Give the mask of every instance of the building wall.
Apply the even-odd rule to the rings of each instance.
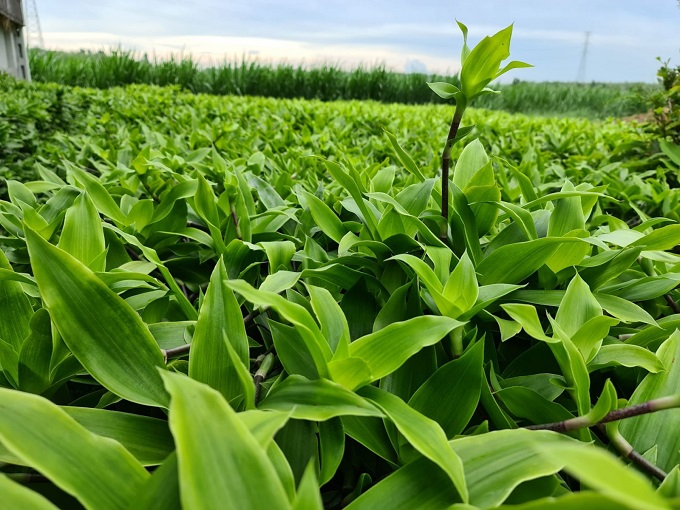
[[[17,78],[30,80],[30,73],[23,29],[16,30],[15,28],[8,30],[4,28],[0,24],[0,70]]]
[[[8,50],[9,42],[9,34],[4,31],[5,30],[0,29],[0,70],[7,72],[10,66],[9,63],[9,54]]]

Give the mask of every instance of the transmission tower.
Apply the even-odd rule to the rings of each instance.
[[[37,0],[23,0],[24,6],[24,11],[26,23],[26,27],[28,36],[28,47],[37,48],[44,48],[44,42],[36,1]]]
[[[588,49],[589,45],[589,41],[591,33],[590,31],[585,33],[585,38],[583,50],[581,57],[577,79],[577,82],[584,82],[586,77],[586,65]]]

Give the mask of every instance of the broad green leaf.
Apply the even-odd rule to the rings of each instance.
[[[589,423],[597,423],[604,419],[606,415],[617,407],[617,393],[610,379],[607,379],[601,394],[596,403],[585,417]]]
[[[658,489],[658,493],[662,496],[669,498],[676,498],[680,497],[680,466],[675,466],[668,474],[664,481],[661,484]]]
[[[63,490],[77,498],[85,507],[93,510],[106,509],[127,509],[138,488],[149,476],[140,463],[119,443],[111,439],[98,436],[84,428],[66,413],[47,400],[38,396],[0,388],[0,442],[25,463],[42,473]]]
[[[588,284],[591,290],[595,290],[617,277],[632,266],[640,255],[642,248],[627,248],[619,250],[610,250],[584,260],[579,266],[579,271],[580,275]],[[605,255],[604,261],[596,264],[597,256]]]
[[[475,269],[469,257],[464,253],[449,278],[443,290],[444,297],[458,307],[462,312],[466,312],[471,309],[477,300],[479,293]]]
[[[622,344],[615,344],[605,345],[600,348],[595,356],[588,364],[588,368],[590,372],[603,368],[613,366],[640,367],[652,373],[657,373],[666,369],[658,357],[652,352],[642,347],[635,345]]]
[[[328,375],[327,363],[332,357],[331,349],[318,326],[307,310],[300,305],[290,302],[277,294],[262,291],[255,289],[246,282],[241,280],[233,280],[224,283],[249,301],[258,306],[267,306],[272,308],[296,327],[297,332],[302,340],[307,351],[313,360],[319,376],[324,377]]]
[[[339,243],[348,231],[337,216],[322,200],[311,194],[303,191],[303,196],[315,222],[319,227],[323,233],[337,243]]]
[[[463,432],[478,405],[482,384],[485,384],[482,366],[484,355],[483,342],[479,341],[460,358],[449,362],[438,369],[415,393],[408,403],[412,408],[439,423],[449,439]]]
[[[569,493],[559,497],[552,497],[539,499],[518,505],[504,505],[496,508],[499,510],[579,510],[585,509],[612,510],[621,510],[622,507],[621,502],[606,495],[591,491],[583,491],[573,493]]]
[[[416,508],[420,510],[440,510],[460,501],[451,481],[445,472],[427,459],[419,459],[400,468],[375,485],[348,506],[346,510],[371,510],[383,508],[394,510],[410,510]]]
[[[84,171],[70,164],[69,169],[83,186],[87,193],[98,210],[103,214],[118,223],[125,225],[127,222],[127,217],[122,212],[118,204],[115,202],[110,194],[97,178]]]
[[[319,482],[316,475],[314,462],[310,461],[305,471],[298,487],[297,494],[292,506],[294,510],[323,510],[324,507],[319,488]]]
[[[293,287],[299,280],[302,274],[297,272],[280,270],[275,273],[267,275],[267,276],[260,286],[260,290],[270,292],[277,293],[277,294],[285,291]]]
[[[410,282],[394,290],[390,296],[386,304],[381,309],[377,316],[373,326],[373,332],[380,330],[392,323],[401,321],[408,318],[407,296],[412,285]]]
[[[134,500],[136,508],[140,510],[181,510],[181,506],[177,465],[177,456],[175,451],[152,473],[150,478],[140,487],[138,495]]]
[[[333,418],[319,423],[319,441],[320,463],[319,485],[323,485],[331,480],[335,474],[342,460],[345,450],[345,431],[341,418]]]
[[[594,295],[597,300],[604,310],[618,319],[626,323],[639,322],[656,326],[656,322],[652,316],[645,310],[636,304],[616,296],[598,293]]]
[[[536,339],[547,342],[553,342],[554,340],[546,335],[542,326],[535,307],[530,305],[522,304],[509,303],[501,305],[501,308],[513,319],[520,324],[527,334]]]
[[[282,382],[276,385],[258,407],[264,410],[272,410],[288,412],[292,418],[316,421],[323,421],[338,416],[373,416],[380,417],[384,414],[373,405],[344,387],[326,379],[310,380],[298,375],[291,375]]]
[[[299,485],[306,469],[311,461],[318,466],[318,449],[319,449],[316,424],[310,421],[293,419],[288,421],[284,427],[276,434],[275,442],[280,448],[292,472],[296,484]]]
[[[210,185],[202,174],[198,173],[198,187],[194,199],[196,211],[203,220],[217,227],[220,222],[214,193]]]
[[[296,250],[295,244],[290,241],[273,241],[271,242],[263,242],[259,243],[266,253],[270,269],[270,274],[273,274],[281,269],[290,269],[290,262]]]
[[[548,229],[548,236],[555,237],[560,237],[574,230],[583,230],[585,227],[585,220],[581,203],[581,198],[577,196],[574,197],[562,198],[555,201],[555,206],[551,214]],[[569,192],[574,191],[574,187],[568,180],[562,188],[562,192]]]
[[[680,410],[672,409],[639,416],[622,421],[619,427],[621,433],[638,452],[645,452],[654,445],[658,445],[657,466],[666,471],[671,470],[675,465],[680,463],[680,436],[676,433],[680,426]],[[660,362],[665,366],[666,370],[658,373],[648,374],[637,387],[629,400],[629,405],[634,405],[658,398],[677,394],[680,387],[680,332],[676,331],[657,349],[657,356]]]
[[[407,212],[416,217],[420,215],[426,208],[432,197],[432,193],[436,179],[428,179],[421,183],[416,183],[406,187],[397,194],[395,199]]]
[[[189,358],[189,376],[212,387],[218,391],[229,401],[244,393],[235,363],[239,363],[249,369],[249,352],[248,343],[240,307],[232,291],[224,282],[228,279],[226,269],[221,258],[213,271],[199,314],[191,346],[191,354]],[[228,351],[228,342],[236,353],[236,359],[232,361]]]
[[[479,282],[483,285],[498,283],[516,284],[522,281],[543,266],[552,255],[559,249],[572,243],[579,243],[584,242],[577,238],[542,238],[534,240],[503,246],[494,251],[477,265],[476,270],[480,275]]]
[[[456,20],[456,22],[461,31],[463,35],[463,47],[461,53],[461,58],[460,62],[462,66],[465,62],[471,51],[467,43],[468,31],[467,26],[460,21]]]
[[[288,374],[298,374],[310,379],[318,379],[320,375],[312,355],[305,345],[305,341],[294,327],[269,319],[268,323],[278,358]]]
[[[134,236],[126,233],[109,224],[104,224],[105,228],[117,234],[127,242],[139,248],[144,256],[151,262],[155,264],[172,291],[187,319],[192,320],[196,320],[197,316],[197,312],[187,298],[164,263],[160,259],[156,251],[144,245]]]
[[[168,400],[157,367],[163,367],[163,356],[148,328],[124,300],[112,291],[85,266],[67,253],[52,245],[27,228],[26,238],[34,272],[43,300],[53,321],[69,349],[92,376],[108,389],[124,398],[141,404],[166,407]]]
[[[632,247],[643,246],[645,251],[660,251],[674,249],[680,242],[680,225],[676,224],[677,225],[669,225],[656,229],[649,234],[636,241],[631,244]]]
[[[395,256],[388,260],[398,260],[407,264],[416,274],[428,290],[441,314],[451,318],[460,316],[463,312],[461,309],[443,295],[443,286],[433,269],[423,260],[409,254],[400,254]]]
[[[486,37],[478,44],[473,48],[465,60],[461,70],[460,77],[461,85],[463,93],[470,99],[481,92],[484,87],[494,79],[498,74],[501,62],[509,57],[510,40],[512,32],[512,25],[490,37]]]
[[[366,386],[360,390],[360,394],[381,408],[405,438],[416,450],[435,463],[445,471],[453,483],[463,502],[467,502],[469,497],[464,475],[463,466],[460,458],[454,452],[447,443],[445,433],[437,423],[424,416],[397,397],[372,386]]]
[[[538,457],[538,451],[535,446],[539,444],[547,446],[564,443],[579,451],[583,448],[578,442],[568,437],[545,431],[531,431],[523,429],[497,431],[450,441],[450,445],[462,459],[470,496],[470,504],[483,508],[500,505],[520,483],[558,472],[562,466],[560,460],[550,457]]]
[[[174,444],[166,421],[141,415],[92,408],[64,406],[60,408],[72,418],[89,431],[99,436],[111,438],[124,446],[143,466],[151,466],[160,464],[174,451]]]
[[[374,213],[371,211],[362,198],[362,192],[354,178],[344,170],[341,166],[334,162],[329,161],[325,161],[326,168],[333,178],[342,186],[346,189],[353,199],[360,211],[366,223],[367,228],[372,235],[374,239],[379,240],[377,237],[377,220]]]
[[[9,179],[6,182],[8,194],[11,202],[16,205],[19,206],[22,202],[31,208],[35,208],[37,204],[35,196],[28,188],[26,185],[18,181]]]
[[[610,328],[620,323],[617,319],[603,315],[597,315],[589,320],[579,328],[577,332],[570,338],[583,357],[586,362],[589,362],[598,352],[604,338],[609,334]]]
[[[22,289],[20,283],[7,279],[0,279],[0,338],[13,347],[16,352],[18,352],[24,340],[29,333],[29,323],[33,314],[33,310],[28,297]],[[13,273],[12,268],[7,258],[2,250],[0,250],[0,268]]]
[[[570,281],[555,318],[556,321],[568,336],[573,337],[580,328],[587,322],[595,317],[602,315],[602,310],[599,304],[590,291],[589,286],[577,275]]]
[[[577,406],[578,413],[585,416],[590,410],[590,380],[584,359],[580,352],[571,339],[562,329],[549,315],[548,318],[552,326],[555,339],[560,341],[547,344],[549,345],[567,383],[569,391]],[[586,440],[587,430],[581,430],[581,439]]]
[[[501,400],[513,416],[526,419],[535,424],[550,423],[563,421],[574,417],[566,408],[559,404],[551,401],[546,398],[533,389],[521,386],[508,386],[497,391],[493,394]]]
[[[427,263],[421,259],[412,255],[406,254],[400,254],[393,257],[389,260],[396,260],[404,262],[413,270],[430,292],[442,294],[443,290],[443,287],[432,268]]]
[[[613,455],[602,449],[592,446],[577,448],[564,444],[549,444],[535,443],[535,447],[542,457],[547,457],[554,461],[562,463],[563,469],[580,480],[582,484],[596,490],[617,501],[626,508],[641,509],[669,508],[660,496],[656,494],[650,482],[641,474],[628,468]]]
[[[347,357],[350,341],[350,333],[346,318],[341,308],[332,296],[329,291],[323,288],[310,285],[306,285],[310,295],[311,304],[321,326],[321,330],[335,356]]]
[[[106,248],[101,220],[93,202],[86,193],[82,193],[75,201],[71,207],[67,210],[58,246],[88,267],[93,271],[104,271],[104,261],[99,258]]]
[[[52,337],[50,316],[45,309],[39,309],[33,316],[29,324],[30,332],[23,344],[19,353],[18,378],[19,390],[39,394],[46,390],[50,384],[50,364],[52,353]]]
[[[7,508],[41,510],[59,510],[50,501],[38,493],[27,488],[11,480],[3,474],[0,474],[0,494],[2,494],[2,504]]]
[[[396,466],[399,462],[394,447],[386,430],[385,424],[382,419],[361,417],[345,416],[341,418],[346,434],[379,456]]]
[[[496,78],[509,71],[514,69],[525,68],[530,68],[535,66],[524,62],[518,61],[512,61],[504,67],[496,74]]]
[[[392,324],[378,331],[365,336],[351,343],[349,350],[350,358],[357,358],[365,363],[370,371],[370,376],[372,381],[378,380],[396,370],[409,358],[425,347],[436,344],[446,335],[456,328],[462,326],[464,323],[445,317],[423,316]],[[337,370],[331,370],[333,380],[338,376],[340,366]],[[356,385],[351,385],[350,390],[356,387],[363,381],[356,381]]]
[[[182,506],[188,508],[230,508],[259,509],[265,506],[269,508],[290,508],[287,496],[275,469],[264,450],[218,392],[203,384],[178,374],[163,371],[162,375],[171,396],[169,418],[170,427],[177,446],[178,470]]]
[[[457,98],[461,98],[462,94],[461,90],[457,87],[449,83],[445,82],[427,82],[427,84],[432,91],[436,94],[443,99]]]
[[[405,152],[398,142],[395,135],[386,130],[384,131],[404,168],[413,175],[417,177],[420,182],[425,181],[425,178],[421,171],[406,151]],[[433,86],[438,86],[442,84],[432,84],[428,83],[428,85],[434,92],[443,97]],[[448,84],[443,84],[454,88],[459,93],[458,89]]]

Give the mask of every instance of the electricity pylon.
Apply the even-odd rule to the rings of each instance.
[[[44,48],[44,42],[36,1],[37,0],[24,0],[24,10],[27,34],[28,34],[28,46],[34,48]]]
[[[582,54],[577,78],[577,82],[584,82],[586,77],[586,65],[589,42],[591,32],[585,32],[585,38],[583,50]]]

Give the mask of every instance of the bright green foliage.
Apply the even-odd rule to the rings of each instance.
[[[109,88],[137,84],[165,86],[178,86],[193,93],[266,97],[319,99],[324,101],[347,100],[372,100],[387,103],[421,104],[441,101],[435,93],[422,85],[424,81],[435,82],[443,81],[459,84],[459,76],[440,76],[390,71],[381,65],[369,68],[360,67],[349,71],[333,64],[325,64],[311,68],[283,63],[273,66],[255,60],[225,61],[208,68],[185,54],[172,56],[167,60],[123,50],[69,53],[31,49],[29,54],[32,80],[75,87]],[[645,113],[648,107],[643,95],[663,92],[661,87],[647,84],[583,83],[521,82],[498,86],[504,93],[487,95],[478,98],[477,103],[481,108],[548,115],[568,114],[599,118]],[[64,113],[67,118],[71,113],[67,109]]]
[[[680,317],[676,312],[680,271],[679,198],[669,157],[644,153],[650,140],[633,125],[533,118],[468,110],[476,130],[454,148],[448,235],[442,238],[442,194],[438,179],[438,142],[428,135],[446,121],[444,108],[209,97],[150,87],[96,91],[1,83],[0,138],[21,100],[27,104],[21,122],[12,123],[12,144],[0,143],[0,166],[7,177],[0,206],[0,507],[71,508],[75,497],[85,508],[637,508],[678,507],[678,409],[627,419],[600,432],[591,426],[618,408],[662,398],[668,408],[680,390]],[[463,52],[462,90],[474,97],[502,71],[510,28]],[[662,486],[632,465],[626,440],[646,461],[670,473]],[[62,105],[49,131],[39,103],[58,94]],[[574,426],[565,434],[524,427],[565,421]],[[36,474],[46,477],[39,494],[30,483]]]

